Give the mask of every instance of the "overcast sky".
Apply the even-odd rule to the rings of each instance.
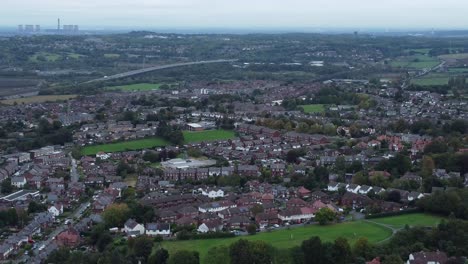
[[[62,24],[77,24],[84,28],[114,27],[137,28],[256,28],[260,27],[269,28],[375,28],[434,28],[438,29],[461,28],[468,28],[468,1],[463,0],[305,0],[0,0],[0,26],[12,26],[20,24],[39,24],[45,27],[55,25],[58,17],[62,18]]]

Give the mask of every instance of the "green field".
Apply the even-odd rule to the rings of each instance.
[[[313,236],[318,236],[325,241],[332,241],[339,237],[346,237],[352,244],[361,237],[367,237],[370,242],[378,242],[384,240],[392,234],[391,230],[371,223],[361,222],[349,222],[347,223],[337,224],[328,226],[312,225],[304,227],[268,232],[264,232],[251,236],[245,236],[232,238],[179,241],[163,242],[162,247],[166,248],[170,253],[185,249],[194,250],[200,252],[200,259],[204,259],[208,250],[213,247],[223,245],[228,246],[240,238],[251,240],[260,240],[268,242],[277,248],[291,248],[301,244],[301,242]]]
[[[449,68],[448,71],[450,73],[468,73],[468,68]]]
[[[130,150],[138,150],[147,148],[151,148],[159,146],[165,146],[169,144],[166,140],[159,138],[149,138],[145,139],[142,139],[126,141],[99,145],[95,145],[87,146],[82,149],[82,155],[94,155],[101,151],[108,153],[125,151]]]
[[[440,58],[445,59],[468,59],[468,53],[455,53],[453,54],[447,54],[439,56]]]
[[[42,96],[34,96],[15,99],[11,99],[5,100],[0,101],[0,104],[3,104],[12,105],[16,103],[19,104],[40,103],[46,102],[63,101],[71,99],[76,97],[78,95],[44,95]]]
[[[38,57],[42,57],[48,62],[54,62],[60,59],[62,57],[58,54],[45,52],[39,52],[29,57],[29,61],[34,62],[39,62]]]
[[[232,238],[220,239],[193,240],[181,241],[166,241],[162,243],[162,247],[166,249],[171,253],[181,250],[194,250],[200,252],[200,260],[204,259],[209,249],[216,246],[228,246],[239,239],[258,240],[266,241],[275,247],[281,249],[291,248],[301,244],[301,242],[313,236],[318,236],[324,241],[332,241],[339,237],[345,237],[352,245],[361,237],[366,237],[370,242],[375,243],[382,241],[391,236],[392,232],[390,229],[376,224],[363,221],[356,221],[324,226],[315,225],[269,232],[264,232],[251,236],[245,236]],[[413,214],[373,219],[368,220],[374,222],[391,225],[398,228],[402,227],[406,224],[413,226],[434,226],[438,224],[442,218],[430,215],[417,213],[419,214]]]
[[[393,67],[410,68],[417,69],[431,68],[436,66],[439,64],[439,60],[435,57],[431,57],[427,55],[412,55],[414,56],[409,56],[401,57],[397,58],[389,64]]]
[[[67,57],[75,59],[82,59],[80,58],[85,57],[87,56],[75,53],[69,53],[68,52]]]
[[[108,53],[110,54],[104,54],[105,59],[106,58],[113,59],[120,58],[120,54]]]
[[[208,130],[204,131],[200,131],[196,132],[192,131],[183,131],[184,139],[185,139],[185,143],[193,143],[205,141],[224,140],[231,139],[235,138],[235,134],[234,131],[228,130]]]
[[[312,104],[308,105],[302,105],[298,106],[303,108],[305,113],[321,113],[325,111],[325,108],[323,104]]]
[[[106,87],[106,89],[111,90],[116,90],[128,92],[137,91],[146,91],[155,90],[159,89],[162,84],[141,83],[140,83],[139,84],[135,84],[118,86]]]
[[[438,85],[444,85],[448,84],[449,78],[450,77],[433,77],[427,76],[429,77],[425,77],[416,79],[414,79],[410,82],[417,85],[425,86]]]
[[[432,215],[420,213],[413,214],[409,214],[382,218],[370,219],[369,220],[374,222],[388,225],[399,228],[403,227],[407,224],[410,226],[436,226],[443,218],[443,217]]]

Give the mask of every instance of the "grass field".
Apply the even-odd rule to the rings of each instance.
[[[200,252],[200,259],[203,260],[210,248],[223,245],[228,246],[239,239],[258,240],[266,241],[278,249],[287,249],[301,244],[301,242],[313,236],[318,236],[324,241],[332,241],[339,237],[345,237],[352,245],[361,237],[366,237],[370,242],[375,243],[382,241],[391,236],[392,232],[390,229],[375,224],[362,221],[357,221],[325,226],[315,225],[269,232],[264,232],[251,236],[245,236],[232,238],[220,239],[193,240],[181,241],[164,241],[161,246],[169,251],[169,253],[181,250],[194,250]],[[442,218],[425,214],[418,213],[412,214],[373,219],[369,221],[390,225],[396,227],[403,227],[407,224],[414,226],[434,226],[438,224]]]
[[[453,54],[447,54],[439,56],[442,59],[468,59],[468,53],[457,53]]]
[[[304,110],[305,113],[321,113],[325,111],[325,109],[324,105],[320,104],[311,104],[309,105],[300,105]]]
[[[207,130],[205,131],[194,132],[192,131],[183,131],[184,139],[185,139],[185,143],[192,143],[205,141],[224,140],[231,139],[235,138],[235,134],[234,131],[226,130]]]
[[[418,69],[431,68],[439,64],[439,60],[437,58],[426,55],[420,54],[422,55],[417,55],[401,57],[394,60],[389,64],[393,67],[409,68]]]
[[[47,62],[53,62],[58,60],[62,57],[58,54],[45,52],[39,52],[29,57],[29,61],[34,62],[39,62],[38,57],[44,57]]]
[[[146,91],[155,90],[159,89],[162,84],[141,83],[140,83],[138,84],[133,84],[129,85],[117,86],[108,87],[105,89],[112,90],[118,90],[127,92],[138,91]]]
[[[87,57],[84,55],[83,55],[75,53],[69,53],[68,52],[67,57],[75,59],[79,59],[83,57]]]
[[[2,104],[12,105],[16,103],[19,104],[40,103],[47,102],[68,100],[76,97],[78,95],[46,95],[42,96],[34,96],[21,98],[4,100],[0,101],[1,105]]]
[[[328,226],[310,225],[305,227],[295,228],[288,230],[282,230],[270,232],[265,232],[252,236],[246,236],[223,239],[217,239],[195,240],[163,242],[162,247],[166,248],[170,253],[185,249],[194,250],[200,252],[200,259],[203,260],[208,250],[215,246],[228,246],[240,238],[251,240],[260,240],[265,241],[277,248],[291,248],[301,244],[301,242],[313,236],[318,236],[325,241],[332,241],[338,237],[346,237],[352,245],[359,237],[367,237],[370,242],[379,242],[390,236],[392,232],[388,229],[371,223],[361,222],[349,222],[347,223],[337,224]]]
[[[410,226],[435,226],[440,223],[443,218],[439,216],[432,215],[420,213],[416,213],[414,214],[409,214],[382,218],[370,219],[369,220],[374,222],[393,226],[394,227],[403,227],[407,224]]]
[[[448,72],[451,73],[468,73],[468,68],[448,68]]]
[[[159,138],[149,138],[145,139],[141,139],[122,142],[111,143],[107,144],[87,146],[82,149],[83,155],[94,155],[101,151],[108,153],[125,151],[130,150],[138,150],[147,148],[151,148],[159,146],[165,146],[169,144],[168,142],[163,139]]]
[[[414,79],[410,82],[417,85],[425,86],[438,85],[443,85],[448,84],[449,78],[450,77],[433,77],[427,76],[429,77],[425,77],[416,79]]]
[[[120,54],[108,53],[110,54],[104,54],[105,59],[106,58],[113,59],[120,58]]]

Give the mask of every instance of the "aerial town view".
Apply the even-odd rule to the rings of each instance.
[[[161,0],[41,1],[23,0],[3,2],[0,12],[0,263],[187,264],[468,264],[468,28],[466,1],[293,0],[289,1]]]

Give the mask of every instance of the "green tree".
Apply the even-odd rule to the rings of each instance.
[[[319,222],[320,225],[324,225],[330,222],[333,222],[336,218],[336,213],[334,212],[329,208],[327,207],[323,207],[325,208],[322,208],[316,213],[315,218],[316,221]]]
[[[13,186],[11,183],[11,178],[6,178],[6,179],[2,181],[1,186],[1,193],[6,194],[8,194],[12,192],[14,187]]]
[[[307,263],[322,264],[324,263],[324,253],[322,243],[319,237],[315,236],[311,238],[302,242],[301,248],[303,253],[304,260],[303,263]]]
[[[199,253],[194,251],[182,250],[180,250],[169,256],[168,264],[198,264],[200,263],[199,258]]]
[[[335,239],[333,246],[333,255],[334,263],[339,264],[344,264],[351,263],[352,261],[352,253],[350,245],[347,239],[342,237],[338,237],[340,238]]]
[[[247,232],[251,235],[255,235],[256,233],[257,226],[255,224],[251,224],[247,226]]]
[[[372,246],[369,242],[367,238],[362,237],[358,239],[354,245],[353,250],[353,252],[354,256],[359,257],[361,257],[367,260],[372,259],[370,258],[374,257],[374,249]]]
[[[130,211],[129,207],[125,204],[113,204],[104,210],[104,211],[102,215],[105,223],[107,227],[119,227],[123,226],[123,225],[128,218]]]
[[[167,250],[163,248],[159,248],[155,253],[156,254],[151,255],[148,260],[148,264],[166,264],[168,260],[169,256],[169,254]]]
[[[221,246],[217,247],[213,247],[209,249],[204,259],[203,263],[208,264],[230,263],[229,250],[229,248],[225,246]]]
[[[159,249],[155,251],[157,252],[155,253],[148,258],[148,264],[167,264],[167,260],[169,259],[169,253],[166,249],[162,248]]]
[[[384,264],[400,264],[404,263],[404,262],[399,255],[395,254],[391,254],[393,255],[388,255],[384,257],[381,263]]]
[[[146,262],[152,251],[153,245],[153,241],[150,237],[144,236],[140,236],[135,239],[133,246],[133,251],[138,260],[143,260],[143,262]]]

